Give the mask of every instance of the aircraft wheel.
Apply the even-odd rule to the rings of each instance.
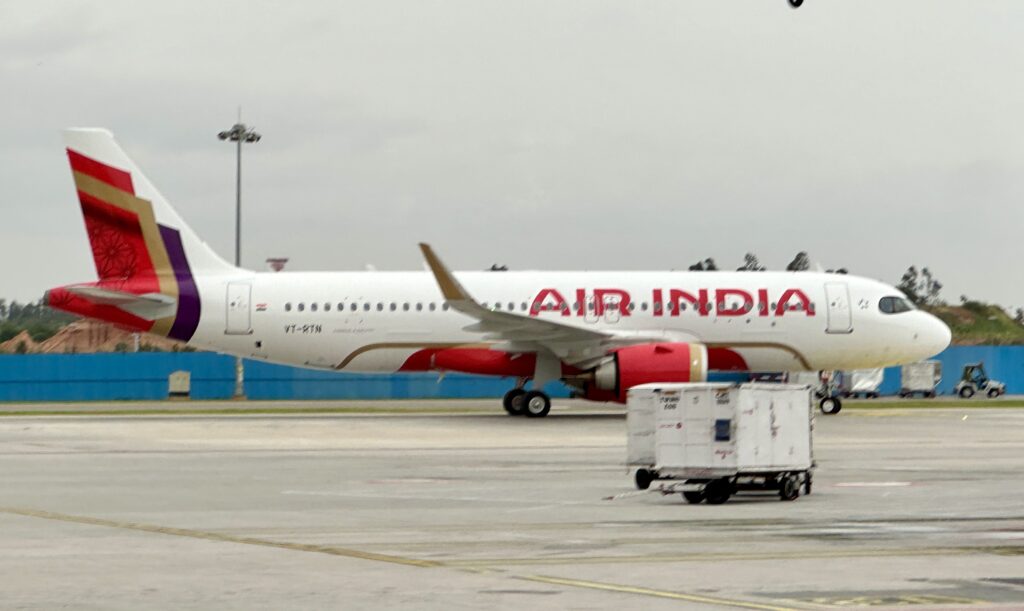
[[[790,4],[792,8],[798,8],[803,4],[803,0],[789,0],[789,4]]]
[[[522,389],[516,388],[507,392],[503,398],[503,406],[506,412],[510,415],[516,416],[524,414],[525,409],[525,404],[524,399],[527,392]]]
[[[823,414],[832,415],[839,413],[842,407],[840,399],[833,397],[824,397],[819,403],[820,410]]]
[[[635,484],[638,490],[648,490],[654,478],[654,474],[649,471],[650,470],[640,468],[635,472]]]
[[[969,399],[974,396],[975,392],[973,388],[969,386],[964,386],[959,392],[959,396],[964,399]]]
[[[810,495],[812,490],[812,475],[809,471],[805,474],[804,487],[804,495]]]
[[[530,391],[525,394],[523,401],[526,416],[534,418],[545,417],[549,413],[551,406],[550,398],[544,393],[540,391]]]

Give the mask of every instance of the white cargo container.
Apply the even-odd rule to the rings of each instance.
[[[639,466],[650,457],[650,436],[644,434],[645,430],[654,432],[654,460],[641,467],[655,483],[655,488],[665,493],[681,492],[689,502],[722,503],[739,490],[776,490],[785,501],[797,498],[801,486],[810,491],[813,462],[811,441],[812,419],[811,389],[804,385],[751,383],[738,386],[723,384],[648,384],[630,389],[627,400],[629,428],[628,458]],[[637,485],[642,484],[638,470]]]
[[[848,370],[841,372],[841,379],[840,388],[843,396],[850,397],[862,396],[866,398],[877,398],[879,395],[879,389],[884,380],[884,368],[876,368],[874,369]]]
[[[916,394],[920,394],[925,397],[931,398],[936,396],[936,388],[941,380],[942,375],[941,362],[934,360],[911,363],[901,367],[901,384],[900,397],[910,397]]]
[[[627,413],[627,465],[631,467],[637,467],[635,474],[635,484],[640,489],[647,489],[653,479],[657,477],[654,470],[656,461],[655,450],[655,432],[656,424],[655,420],[659,402],[662,396],[667,396],[659,393],[639,393],[635,395],[630,395]]]

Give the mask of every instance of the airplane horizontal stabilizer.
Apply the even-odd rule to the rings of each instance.
[[[72,285],[65,288],[69,293],[98,305],[111,305],[145,320],[154,320],[175,315],[178,299],[158,293],[136,294],[112,289],[89,285]]]

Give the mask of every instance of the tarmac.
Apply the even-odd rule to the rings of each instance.
[[[446,413],[388,411],[388,403],[376,403],[379,413],[306,414],[9,416],[0,419],[0,609],[254,609],[707,608],[768,610],[903,607],[917,609],[1024,609],[1024,408],[846,408],[840,415],[816,418],[815,447],[818,465],[813,493],[789,503],[770,495],[735,497],[722,506],[688,505],[678,496],[635,492],[625,461],[625,421],[621,411],[556,400],[552,415],[542,420],[506,417],[495,402],[454,402]]]

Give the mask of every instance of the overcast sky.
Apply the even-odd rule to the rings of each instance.
[[[1017,0],[808,0],[796,11],[783,0],[506,1],[240,2],[60,2],[0,0],[0,298],[35,299],[50,287],[96,277],[59,134],[67,126],[107,126],[192,227],[229,260],[233,252],[234,155],[215,135],[235,122],[237,106],[264,138],[244,151],[244,264],[261,269],[268,256],[289,256],[291,270],[420,269],[417,241],[428,241],[456,269],[482,269],[497,261],[516,269],[679,269],[708,256],[734,269],[749,250],[771,268],[781,268],[801,249],[822,264],[895,283],[908,265],[931,266],[951,302],[963,294],[1012,306],[1024,305],[1020,268],[1024,249],[1024,3]]]

